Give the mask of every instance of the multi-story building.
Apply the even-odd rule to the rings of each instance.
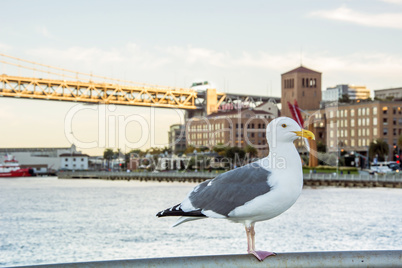
[[[266,127],[271,120],[275,118],[273,114],[266,111],[244,109],[242,110],[234,110],[226,112],[221,112],[215,113],[203,118],[193,118],[187,122],[186,127],[187,138],[186,136],[187,145],[198,147],[207,147],[211,149],[217,145],[245,148],[248,144],[256,148],[260,157],[268,155],[268,147],[266,137]]]
[[[358,86],[352,85],[342,84],[331,88],[327,88],[327,90],[323,91],[322,94],[322,101],[324,102],[328,102],[337,101],[345,95],[347,95],[348,96],[350,100],[356,100],[361,99],[359,100],[368,99],[370,96],[370,90],[368,89],[364,86]]]
[[[366,86],[348,85],[348,95],[350,100],[364,100],[370,98],[370,90],[366,88]]]
[[[329,88],[322,92],[322,101],[325,102],[329,102],[338,101],[344,95],[348,94],[348,85],[337,85],[337,86]]]
[[[402,102],[388,101],[362,101],[360,102],[346,104],[342,103],[335,105],[329,105],[322,109],[314,111],[308,111],[311,115],[315,115],[314,125],[316,128],[316,134],[325,127],[325,133],[321,135],[316,135],[317,142],[320,141],[326,144],[328,152],[336,152],[342,149],[349,151],[355,151],[367,155],[370,142],[376,139],[383,139],[389,144],[390,148],[389,158],[393,152],[393,147],[397,145],[398,138],[402,133]]]
[[[44,148],[0,148],[0,155],[10,154],[14,156],[19,162],[22,166],[31,166],[29,167],[44,166],[49,169],[57,170],[65,167],[61,165],[60,154],[76,154],[81,152],[77,151],[76,147],[74,144],[70,147]]]
[[[376,99],[380,99],[385,100],[387,99],[392,100],[402,100],[402,87],[398,87],[400,88],[392,88],[388,89],[374,90],[374,96]]]
[[[175,124],[170,126],[170,129],[168,133],[169,144],[169,148],[171,149],[173,153],[177,153],[182,152],[186,149],[186,144],[185,125]]]
[[[298,103],[298,105],[301,109],[306,110],[319,109],[321,100],[321,79],[322,75],[321,73],[307,68],[303,66],[297,68],[285,73],[281,75],[282,77],[281,83],[282,83],[281,111],[281,115],[284,116],[292,117],[288,106],[288,102],[293,104],[295,99]]]
[[[73,170],[88,170],[88,160],[89,156],[85,154],[77,153],[66,153],[60,155],[60,166],[62,169]]]

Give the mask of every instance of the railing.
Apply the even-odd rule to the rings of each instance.
[[[85,171],[78,171],[74,172],[68,171],[70,172],[64,172],[58,173],[59,178],[109,178],[113,177],[118,178],[148,178],[152,179],[163,178],[177,178],[185,180],[194,178],[201,179],[212,179],[220,174],[213,172],[107,172]],[[402,182],[402,174],[376,175],[352,175],[346,174],[342,175],[324,174],[312,174],[304,174],[304,180],[319,181],[344,181],[357,182],[355,181],[364,182]]]
[[[311,173],[313,174],[305,174],[304,177],[305,180],[322,180],[333,181],[337,180],[348,181],[359,181],[382,182],[393,182],[402,181],[402,174],[400,173],[381,174],[381,175],[376,174],[372,175],[352,174],[347,174],[339,175],[341,174],[336,175],[332,174],[317,174]]]
[[[261,263],[253,255],[229,255],[207,256],[197,256],[164,258],[157,258],[93,262],[77,263],[69,263],[31,266],[23,266],[26,267],[51,268],[59,267],[74,268],[91,268],[95,267],[99,268],[126,267],[124,268],[135,267],[162,267],[166,268],[187,267],[221,267],[225,268],[240,267],[353,267],[379,267],[383,268],[390,267],[402,267],[402,250],[387,251],[350,251],[328,252],[281,253],[266,259]]]
[[[159,178],[165,177],[170,178],[178,178],[176,177],[185,178],[203,178],[207,179],[216,177],[219,174],[212,172],[105,172],[77,171],[75,172],[70,171],[66,172],[57,173],[60,178],[67,177],[111,177],[109,176],[118,177],[130,177],[134,178],[136,177]]]

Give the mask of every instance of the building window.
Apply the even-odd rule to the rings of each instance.
[[[377,118],[375,118],[377,117],[373,118],[373,125],[377,125]]]
[[[388,124],[387,119],[388,118],[383,118],[383,125],[387,125]]]
[[[385,128],[383,130],[383,135],[386,136],[387,136],[388,132],[388,130],[389,129]]]
[[[354,129],[351,129],[351,136],[354,137]]]
[[[354,116],[354,109],[351,109],[351,116]]]
[[[383,113],[384,115],[387,114],[388,108],[387,107],[383,107]]]
[[[84,161],[83,157],[82,159],[81,157],[81,161]]]
[[[354,127],[355,125],[354,119],[351,119],[351,127]]]
[[[65,161],[68,161],[67,157],[66,159],[65,157]]]
[[[377,115],[377,107],[373,107],[373,115]]]
[[[397,112],[397,108],[395,107],[393,107],[393,114],[395,115]]]
[[[65,167],[68,167],[68,164],[65,164]]]
[[[377,134],[377,128],[373,128],[373,135],[376,136]]]
[[[395,117],[393,120],[393,125],[396,125],[397,124],[396,119]]]
[[[73,158],[73,161],[76,161],[76,158]]]

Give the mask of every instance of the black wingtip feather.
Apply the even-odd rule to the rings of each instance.
[[[165,210],[161,211],[156,214],[157,217],[176,216],[180,216],[197,217],[206,217],[203,213],[202,215],[201,209],[196,210],[187,212],[183,211],[180,206],[182,205],[180,204],[177,205],[172,207]]]

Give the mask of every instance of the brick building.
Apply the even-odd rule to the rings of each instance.
[[[207,147],[211,149],[215,146],[219,145],[244,148],[248,145],[255,147],[258,151],[259,157],[267,156],[268,152],[268,147],[266,137],[266,127],[271,120],[275,118],[275,115],[267,111],[243,109],[244,110],[234,110],[227,112],[218,112],[202,118],[193,118],[186,123],[186,131],[187,135],[186,140],[188,146],[203,147]]]
[[[390,101],[369,101],[365,102],[360,102],[344,104],[342,103],[335,103],[331,106],[326,106],[324,109],[308,111],[311,114],[315,115],[314,125],[316,129],[316,139],[326,144],[328,152],[335,152],[343,149],[347,151],[354,151],[366,155],[370,142],[376,139],[383,139],[389,144],[390,148],[389,159],[392,157],[394,146],[397,146],[398,137],[402,134],[402,102]],[[306,115],[306,121],[308,120]]]
[[[282,77],[282,82],[281,80],[282,88],[281,102],[282,106],[281,115],[283,116],[292,117],[287,103],[290,102],[292,105],[296,99],[298,104],[301,109],[306,110],[319,109],[321,100],[321,79],[322,75],[321,73],[307,68],[303,66],[297,68],[285,73],[281,75]]]

